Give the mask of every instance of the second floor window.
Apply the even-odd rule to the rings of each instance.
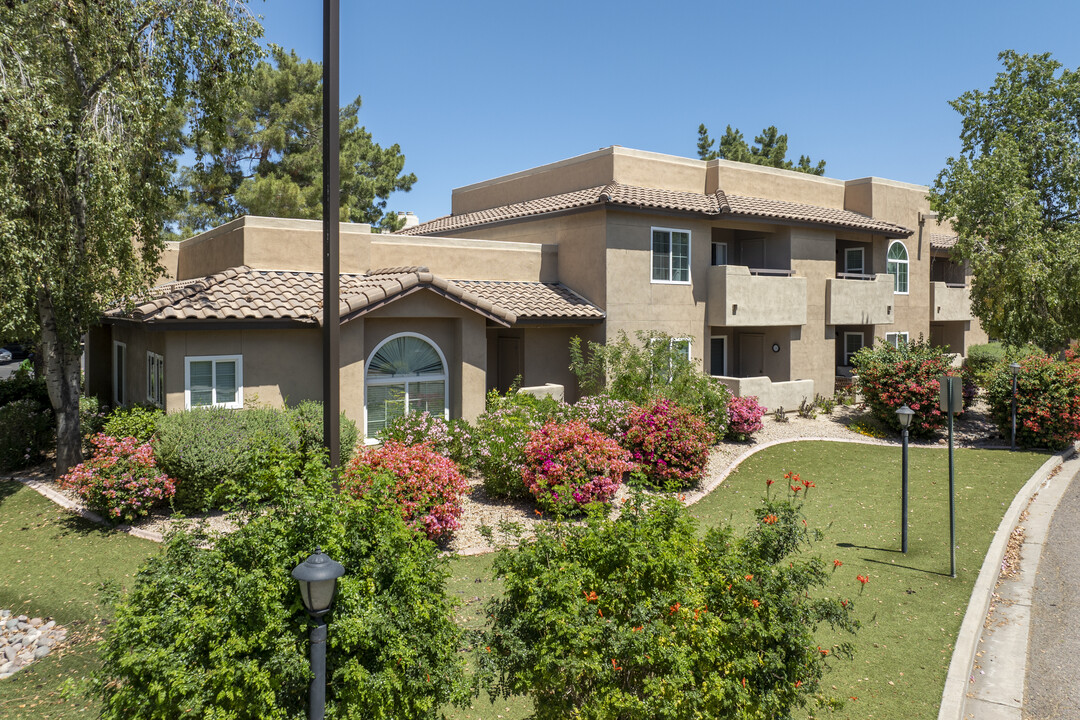
[[[909,289],[908,265],[909,267],[908,254],[903,242],[896,240],[890,245],[887,256],[887,273],[894,276],[894,293],[907,294]]]
[[[690,279],[689,267],[690,253],[690,231],[660,228],[652,228],[652,282],[689,283]]]

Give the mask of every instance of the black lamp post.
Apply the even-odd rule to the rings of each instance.
[[[309,704],[309,720],[323,720],[325,711],[327,625],[323,618],[331,609],[336,592],[338,578],[345,574],[345,568],[325,554],[317,547],[315,552],[293,570],[292,575],[299,583],[302,600],[315,625],[310,632],[311,656],[311,665],[314,676],[310,687]]]
[[[1017,362],[1013,362],[1009,366],[1012,378],[1011,397],[1011,451],[1016,451],[1016,427],[1017,405],[1017,377],[1021,366]]]
[[[902,539],[902,552],[906,554],[908,547],[908,428],[915,413],[906,404],[899,408],[896,412],[902,431],[902,517],[901,521]]]

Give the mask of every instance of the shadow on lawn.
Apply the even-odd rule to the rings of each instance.
[[[938,571],[890,562],[883,561],[870,558],[863,558],[863,560],[870,563],[881,564],[894,569],[906,569],[917,572],[949,578],[951,578],[950,573],[946,572]]]
[[[15,480],[0,479],[0,505],[2,505],[6,500],[17,492],[22,486],[22,484]]]
[[[851,549],[853,548],[871,550],[881,552],[899,553],[901,550],[894,548],[883,548],[861,545],[857,545],[850,543],[844,542],[842,543],[836,543],[836,546],[847,549]]]

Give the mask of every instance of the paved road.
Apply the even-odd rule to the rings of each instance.
[[[1023,711],[1024,720],[1074,720],[1080,717],[1080,478],[1078,474],[1072,480],[1053,515],[1036,576],[1032,607]]]
[[[5,379],[13,375],[17,368],[19,367],[20,361],[16,361],[12,361],[7,363],[0,363],[0,380]]]

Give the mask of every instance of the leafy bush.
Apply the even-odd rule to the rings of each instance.
[[[767,409],[759,404],[757,396],[742,396],[731,398],[727,410],[729,419],[728,432],[728,437],[740,441],[746,441],[752,433],[760,431],[763,427],[762,419]],[[788,420],[782,408],[779,409],[784,421]]]
[[[525,497],[529,493],[522,480],[522,473],[525,463],[525,446],[532,434],[555,416],[563,417],[570,407],[551,398],[538,399],[526,394],[512,392],[503,397],[493,390],[488,394],[486,411],[477,419],[472,452],[476,469],[482,474],[485,492],[492,497]]]
[[[51,403],[44,378],[36,379],[28,372],[18,371],[9,377],[0,381],[0,407],[19,400],[31,399],[44,408],[51,408]]]
[[[574,418],[584,421],[589,427],[622,443],[625,439],[626,433],[629,428],[629,415],[636,407],[633,402],[617,399],[606,393],[581,397],[572,407],[572,414]]]
[[[638,494],[615,521],[594,514],[585,525],[543,524],[535,537],[497,555],[494,568],[505,595],[489,602],[492,625],[481,634],[476,659],[493,697],[527,693],[539,720],[574,717],[637,720],[657,718],[787,718],[795,707],[825,696],[821,680],[830,658],[850,656],[851,644],[844,641],[822,648],[825,625],[836,631],[855,632],[851,601],[816,595],[830,578],[823,562],[799,552],[811,542],[800,510],[789,502],[767,502],[756,512],[757,524],[744,538],[727,529],[710,529],[703,539],[685,508],[672,498],[645,499]]]
[[[853,356],[852,363],[857,368],[860,389],[873,417],[884,426],[899,434],[902,429],[895,411],[905,404],[915,412],[908,431],[912,437],[921,438],[933,436],[946,420],[946,415],[939,410],[940,376],[954,373],[950,358],[940,347],[934,346],[920,336],[918,340],[900,344],[896,347],[886,342],[879,342],[872,347],[864,347]]]
[[[815,402],[820,410],[827,415],[831,415],[837,404],[835,397],[825,397],[819,394],[815,395]]]
[[[1030,355],[1019,361],[1020,369],[1017,375],[1017,444],[1024,447],[1047,447],[1056,451],[1080,438],[1080,360],[1073,353],[1067,353],[1067,360],[1061,361],[1044,356]],[[1005,438],[1011,437],[1012,375],[1007,364],[999,364],[987,388],[987,397],[992,418]]]
[[[701,419],[669,400],[660,399],[645,407],[637,408],[631,413],[627,441],[633,460],[639,464],[651,483],[663,489],[679,489],[697,484],[704,475],[709,455],[709,447],[715,442],[712,433]]]
[[[32,398],[22,398],[0,406],[0,470],[14,470],[37,465],[44,461],[45,452],[52,446],[54,435],[54,419],[52,411]]]
[[[452,460],[463,470],[471,469],[474,462],[472,455],[473,429],[465,419],[453,419],[448,422],[442,417],[426,411],[397,417],[389,423],[380,434],[380,439],[385,442],[395,441],[405,445],[415,445],[429,443],[433,449]]]
[[[88,454],[92,449],[92,439],[103,430],[105,422],[108,416],[108,408],[101,406],[97,396],[80,396],[79,405],[80,433],[83,439],[83,448],[84,454]]]
[[[159,418],[155,451],[160,467],[177,482],[174,506],[185,512],[199,512],[215,507],[250,504],[271,497],[270,492],[276,487],[259,487],[258,480],[269,477],[264,471],[273,465],[285,462],[299,468],[299,438],[286,412],[268,408],[234,410],[219,408],[202,408],[168,415]]]
[[[153,506],[169,500],[175,494],[175,482],[157,467],[151,445],[134,437],[119,439],[106,434],[99,434],[91,440],[95,449],[91,460],[78,465],[59,480],[60,487],[76,492],[88,507],[99,512],[108,520],[130,522],[149,513]]]
[[[301,462],[305,464],[312,459],[318,457],[325,459],[323,406],[321,402],[308,400],[300,403],[289,411],[289,417],[298,436],[301,456]],[[341,412],[339,422],[339,451],[341,465],[346,465],[354,455],[358,440],[357,424]]]
[[[613,439],[593,429],[582,420],[563,423],[549,422],[533,434],[525,448],[526,463],[522,473],[523,482],[541,507],[564,514],[573,514],[589,504],[610,502],[621,483],[623,474],[631,472],[636,466],[630,462],[630,454]]]
[[[441,706],[460,698],[463,684],[462,633],[453,621],[453,603],[443,587],[448,572],[434,545],[416,536],[390,508],[389,488],[383,482],[360,499],[333,491],[326,468],[313,461],[293,492],[282,496],[276,506],[258,509],[234,532],[212,539],[200,534],[175,533],[138,573],[129,594],[120,601],[104,642],[98,688],[103,700],[102,716],[108,720],[190,717],[287,719],[304,718],[310,682],[308,620],[290,571],[319,546],[346,567],[329,621],[326,700],[328,718],[435,718]]]
[[[1005,348],[1001,343],[993,342],[992,343],[973,345],[968,348],[963,367],[965,376],[969,377],[978,387],[987,387],[997,365],[1006,362],[1006,353]]]
[[[151,406],[132,405],[125,407],[119,407],[113,410],[106,419],[102,430],[105,434],[118,439],[130,437],[136,438],[140,443],[150,443],[156,434],[159,420],[164,417],[164,413],[161,409]]]
[[[570,344],[571,367],[584,394],[597,394],[604,389],[613,398],[643,405],[660,398],[672,400],[704,419],[715,438],[722,438],[727,433],[729,392],[721,382],[703,373],[701,369],[687,358],[685,348],[678,339],[659,332],[638,332],[638,344],[631,343],[625,333],[621,333],[617,341],[608,344],[588,343],[587,352],[582,348],[580,337],[573,337]]]
[[[373,485],[373,473],[385,472],[394,478],[393,495],[407,524],[425,534],[431,540],[447,540],[459,526],[458,520],[462,511],[462,498],[469,490],[467,482],[450,459],[440,454],[427,444],[409,446],[395,441],[389,441],[379,446],[362,448],[343,474],[346,485],[354,495],[363,496]]]

